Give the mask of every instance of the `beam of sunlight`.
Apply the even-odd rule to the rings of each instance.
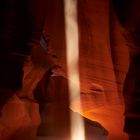
[[[70,102],[75,98],[80,101],[80,91],[79,74],[78,64],[79,54],[78,32],[77,17],[77,0],[64,0],[65,12],[65,18],[66,36],[67,56],[67,62],[68,72],[68,76],[70,80],[69,84],[70,96]],[[81,116],[74,113],[72,113],[71,116],[71,139],[74,140],[85,140],[84,124],[83,120]]]

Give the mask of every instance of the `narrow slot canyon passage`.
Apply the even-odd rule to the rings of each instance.
[[[139,0],[46,0],[21,0],[21,3],[16,0],[4,0],[0,7],[0,63],[1,67],[0,74],[0,140],[140,140],[140,113],[139,109],[140,99],[140,78],[139,74],[140,68],[140,44],[139,40],[140,34],[140,4]]]

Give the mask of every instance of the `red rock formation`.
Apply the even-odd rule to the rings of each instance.
[[[115,115],[119,117],[114,117],[114,121],[120,120],[119,121],[123,122],[123,118],[122,89],[125,76],[128,66],[129,62],[128,49],[126,45],[125,41],[121,32],[121,28],[111,7],[109,1],[88,1],[82,0],[78,2],[78,16],[79,38],[79,48],[80,52],[79,59],[79,67],[81,90],[81,95],[83,111],[84,115],[85,115],[91,119],[96,119],[104,125],[111,132],[109,133],[113,136],[109,139],[124,139],[122,132],[123,126],[122,122],[112,131],[111,127],[113,127],[114,123],[111,124],[105,117],[101,120],[100,115],[95,115],[104,113],[109,115],[109,112],[119,107],[118,112],[110,113],[110,119]],[[55,2],[47,0],[50,6],[47,10],[47,16],[46,25],[45,32],[50,35],[50,47],[53,51],[57,58],[56,63],[61,66],[62,66],[66,73],[66,57],[65,38],[63,5],[62,1],[58,3],[57,1]],[[75,100],[73,104],[73,109],[77,111],[79,110],[79,103]],[[99,88],[97,93],[96,89],[98,87],[101,87],[105,90],[101,91]],[[98,109],[96,114],[96,108],[102,107],[104,106],[103,110]],[[98,85],[100,86],[95,87],[94,84]]]
[[[0,119],[0,140],[26,140],[24,139],[31,140],[36,139],[36,137],[37,129],[40,123],[40,118],[38,104],[32,101],[24,99],[20,100],[18,97],[14,96],[7,102],[2,111],[2,115]]]
[[[137,54],[140,50],[135,46],[139,44],[138,38],[139,38],[139,0],[131,1],[133,0],[128,1],[124,0],[122,7],[114,9],[109,0],[102,0],[98,1],[94,0],[90,1],[84,0],[79,0],[77,8],[78,19],[79,43],[79,63],[80,85],[82,106],[82,110],[80,110],[79,105],[80,103],[75,99],[73,103],[72,109],[82,114],[92,120],[95,120],[102,124],[109,132],[109,140],[126,140],[127,138],[123,132],[123,118],[124,108],[122,92],[123,85],[126,73],[128,69],[129,61],[128,47],[126,43],[132,46],[132,54]],[[52,66],[57,65],[63,68],[66,77],[67,77],[66,46],[64,8],[64,4],[63,0],[46,0],[47,5],[45,10],[46,20],[44,31],[45,35],[50,37],[49,51],[47,54],[37,46],[32,50],[32,59],[36,66],[26,65],[25,69],[24,84],[22,89],[19,95],[21,96],[32,97],[32,93],[41,77],[46,78],[44,74],[46,70],[52,68]],[[57,84],[51,79],[48,85],[49,93],[50,95],[45,98],[57,97],[54,104],[50,106],[48,104],[46,111],[52,120],[52,128],[48,128],[53,135],[55,128],[59,131],[59,125],[61,125],[61,121],[59,121],[61,114],[58,119],[55,115],[60,113],[59,108],[59,101],[69,107],[68,101],[63,102],[62,94],[57,91],[60,85],[58,77]],[[36,10],[37,18],[33,17],[35,22],[34,26],[39,25],[39,29],[42,28],[42,22],[44,15],[41,14],[41,11]],[[39,7],[41,8],[43,4],[38,5],[35,0],[32,8],[35,9]],[[70,112],[64,109],[61,113],[67,116]],[[43,85],[40,90],[41,90],[46,92]],[[67,88],[64,82],[61,86]],[[113,0],[115,6],[120,6],[116,5],[116,0]],[[37,37],[40,33],[33,34]],[[56,111],[51,113],[52,108]],[[115,14],[116,10],[119,14]],[[39,102],[42,103],[42,98]],[[67,118],[69,121],[69,117],[64,117]]]

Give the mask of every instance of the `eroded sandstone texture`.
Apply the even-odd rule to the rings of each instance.
[[[123,129],[125,121],[125,131],[129,134],[134,136],[139,135],[140,129],[139,118],[140,114],[139,109],[139,81],[139,57],[140,53],[139,49],[140,25],[140,12],[139,8],[140,4],[139,0],[78,0],[77,9],[79,40],[79,64],[80,86],[80,95],[81,103],[75,98],[72,102],[71,111],[78,112],[88,119],[85,119],[87,132],[92,132],[93,129],[96,134],[107,135],[105,129],[107,129],[109,133],[108,140],[129,140]],[[70,80],[67,76],[66,46],[64,10],[64,0],[46,0],[46,7],[42,16],[41,11],[34,11],[38,18],[34,18],[36,24],[34,26],[40,25],[38,29],[42,28],[42,21],[45,14],[46,16],[46,20],[43,33],[45,36],[49,37],[49,44],[46,53],[40,45],[31,44],[32,48],[32,59],[33,63],[27,62],[24,66],[24,75],[22,88],[17,94],[21,99],[15,96],[5,104],[0,121],[1,140],[15,139],[19,140],[23,139],[32,140],[35,138],[37,128],[40,122],[38,104],[40,105],[40,112],[42,119],[42,123],[38,130],[38,135],[43,136],[54,136],[63,135],[70,131],[70,116],[68,82]],[[38,1],[35,0],[33,7],[37,9],[44,6],[43,2],[38,5]],[[57,67],[61,71],[52,71]],[[35,32],[34,36],[38,36],[39,34]],[[124,113],[125,112],[126,117],[124,120]],[[98,121],[101,125],[95,122],[93,121]],[[82,105],[82,109],[80,108],[80,104]],[[127,73],[127,78],[125,79]],[[65,130],[61,128],[66,128]]]

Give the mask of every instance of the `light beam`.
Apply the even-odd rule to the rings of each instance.
[[[79,100],[80,102],[80,95],[79,70],[78,68],[79,64],[78,65],[79,57],[79,36],[78,31],[77,12],[77,0],[64,0],[65,16],[66,38],[66,42],[67,50],[66,48],[67,58],[67,63],[69,82],[70,100],[70,102],[75,98]],[[79,115],[74,114],[76,113],[71,113],[71,140],[85,140],[84,127],[84,123],[82,117]]]

